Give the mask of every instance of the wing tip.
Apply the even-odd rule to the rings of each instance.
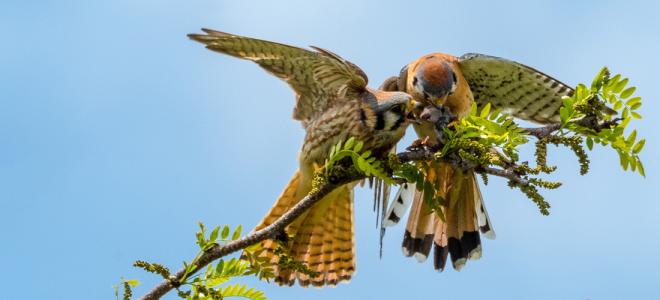
[[[193,33],[187,34],[187,37],[192,40],[202,43],[207,44],[211,41],[217,40],[218,38],[225,37],[231,37],[235,36],[235,35],[228,33],[215,30],[207,28],[201,28],[201,31],[205,33],[203,34],[197,33]]]
[[[211,36],[221,37],[230,36],[235,36],[232,34],[228,33],[212,29],[206,28],[201,28],[202,31]]]

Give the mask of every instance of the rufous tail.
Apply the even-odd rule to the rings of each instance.
[[[402,246],[405,256],[414,256],[419,262],[426,261],[433,247],[434,268],[439,271],[444,270],[447,258],[451,258],[454,269],[460,270],[470,258],[474,260],[481,258],[482,249],[479,231],[487,238],[494,238],[495,234],[493,230],[485,208],[474,172],[458,170],[445,163],[434,163],[427,175],[427,179],[436,183],[438,195],[444,199],[445,204],[442,208],[444,221],[438,214],[434,213],[423,199],[423,192],[415,191],[412,201],[412,206],[405,232]]]
[[[275,281],[281,285],[293,285],[297,279],[301,286],[306,287],[311,284],[315,286],[335,285],[339,282],[350,280],[355,268],[352,185],[345,185],[334,190],[297,219],[285,229],[289,240],[285,241],[265,240],[260,245],[264,250],[260,255],[270,259],[274,266]],[[267,215],[254,230],[258,230],[271,224],[302,199],[309,191],[311,183],[301,177],[300,172],[296,173]],[[280,257],[274,253],[279,244],[290,258],[304,264],[311,270],[319,274],[312,276],[278,265]]]

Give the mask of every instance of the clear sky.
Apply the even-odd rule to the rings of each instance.
[[[600,148],[591,153],[591,173],[579,177],[576,159],[565,149],[550,148],[549,159],[561,168],[549,178],[563,180],[564,186],[555,191],[542,191],[552,205],[552,215],[545,217],[520,192],[507,188],[503,180],[493,179],[483,190],[498,239],[484,241],[484,257],[458,272],[451,269],[436,274],[429,262],[421,264],[400,254],[401,226],[387,232],[383,259],[378,259],[378,236],[369,191],[356,192],[357,273],[351,283],[324,289],[285,288],[246,279],[263,290],[272,299],[627,299],[656,298],[660,281],[658,167],[659,92],[660,7],[650,2],[502,1],[318,1],[127,1],[8,1],[0,1],[0,252],[2,299],[110,299],[120,277],[140,279],[139,295],[155,284],[159,278],[130,267],[135,259],[161,262],[175,269],[195,254],[194,234],[198,221],[251,228],[261,219],[293,173],[304,130],[290,118],[295,97],[287,86],[251,63],[213,53],[186,38],[186,34],[204,27],[301,46],[315,45],[332,50],[365,69],[373,87],[422,54],[439,51],[459,55],[468,52],[478,52],[521,61],[569,83],[589,82],[603,64],[631,78],[644,102],[641,112],[646,118],[638,125],[640,135],[648,139],[643,157],[648,178],[621,171],[614,151]]]

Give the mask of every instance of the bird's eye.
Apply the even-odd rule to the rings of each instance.
[[[457,80],[456,74],[453,72],[452,71],[452,75],[453,83],[456,84]]]
[[[398,105],[396,106],[394,106],[390,111],[396,114],[398,114],[402,113],[402,106]]]

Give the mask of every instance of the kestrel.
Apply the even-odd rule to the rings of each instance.
[[[352,137],[365,143],[363,148],[371,150],[374,155],[379,156],[387,154],[403,135],[408,124],[407,116],[412,107],[411,96],[402,92],[385,92],[367,88],[368,79],[364,72],[354,64],[327,50],[315,47],[312,51],[277,43],[220,32],[208,29],[202,29],[206,34],[189,34],[190,38],[206,45],[207,49],[255,62],[270,73],[287,82],[297,95],[293,118],[301,121],[306,132],[299,158],[299,168],[267,215],[254,230],[260,229],[272,223],[311,191],[313,173],[324,164],[331,147]],[[353,182],[336,189],[286,228],[286,234],[292,237],[287,248],[290,257],[305,264],[320,275],[313,277],[278,266],[278,258],[274,251],[278,243],[272,239],[261,243],[262,255],[270,259],[275,265],[276,282],[292,286],[297,279],[301,286],[314,286],[333,285],[350,279],[355,270],[353,222]]]
[[[569,96],[574,92],[571,87],[537,70],[519,63],[501,58],[479,54],[468,54],[458,57],[440,53],[425,55],[404,67],[398,77],[392,77],[385,81],[381,88],[385,90],[407,92],[428,109],[447,109],[458,118],[467,116],[474,101],[480,106],[490,103],[495,108],[499,108],[515,117],[541,124],[559,122],[559,112],[563,96]],[[385,226],[392,226],[398,222],[412,201],[412,206],[403,240],[403,251],[406,256],[415,256],[421,263],[429,256],[432,245],[434,249],[434,268],[440,271],[444,269],[448,255],[455,270],[460,270],[469,259],[480,259],[482,252],[479,230],[486,238],[494,238],[495,234],[487,213],[474,172],[458,170],[446,163],[433,163],[427,177],[436,183],[439,195],[451,203],[457,203],[452,207],[443,207],[445,221],[441,220],[423,201],[423,196],[409,183],[401,187],[386,217]],[[431,121],[413,125],[420,138],[429,137],[432,144],[440,142]]]

